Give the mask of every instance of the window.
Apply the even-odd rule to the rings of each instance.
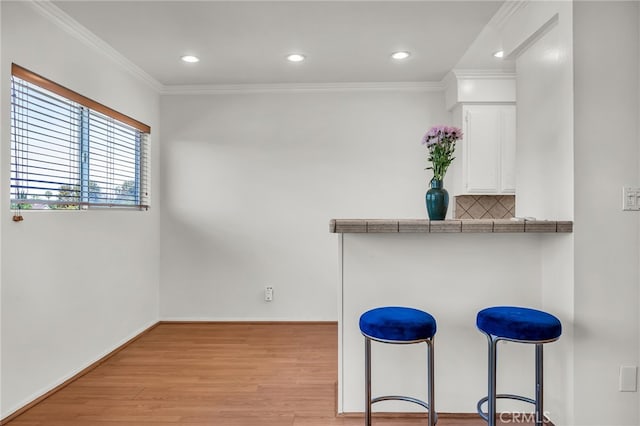
[[[145,209],[149,208],[148,181],[148,136],[151,128],[143,124],[12,63],[11,97],[11,209],[51,209],[124,208]]]

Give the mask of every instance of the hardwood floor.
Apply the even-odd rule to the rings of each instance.
[[[363,417],[336,416],[337,344],[337,325],[328,323],[291,324],[287,323],[163,323],[142,336],[101,365],[6,424],[10,426],[199,426],[210,425],[233,426],[362,426]],[[426,418],[373,418],[376,426],[425,425]],[[479,426],[486,424],[478,418],[441,418],[438,426]]]

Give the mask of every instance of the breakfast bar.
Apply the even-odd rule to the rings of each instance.
[[[551,232],[570,233],[573,229],[573,221],[567,221],[492,219],[462,220],[436,220],[432,221],[427,219],[331,219],[330,224],[330,233],[448,233],[547,233]]]
[[[486,338],[476,330],[475,318],[478,311],[488,306],[511,305],[547,309],[563,318],[564,313],[557,310],[570,294],[565,277],[572,268],[561,255],[573,242],[573,222],[561,220],[490,219],[432,221],[427,219],[331,219],[328,230],[338,235],[339,285],[339,352],[338,411],[342,413],[362,412],[364,408],[364,340],[357,326],[361,313],[379,306],[408,306],[431,313],[437,320],[435,352],[435,410],[439,413],[474,413],[477,400],[486,393]],[[372,373],[372,391],[374,395],[393,394],[424,398],[426,394],[425,348],[418,345],[380,345],[373,350],[376,368]],[[528,346],[501,342],[498,388],[517,394],[532,395],[535,387],[531,371],[520,367],[529,363],[533,356]],[[571,338],[558,341],[545,355],[546,405],[551,410],[561,406],[566,391],[563,376]],[[379,412],[424,411],[419,407],[396,401],[384,401],[374,408]],[[519,403],[501,402],[502,410],[521,410]]]

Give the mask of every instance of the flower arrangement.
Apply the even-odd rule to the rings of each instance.
[[[440,125],[431,127],[422,139],[422,144],[427,146],[429,153],[428,161],[432,163],[431,167],[425,168],[433,170],[433,179],[442,181],[450,164],[456,158],[453,157],[456,141],[462,138],[463,134],[460,128]]]

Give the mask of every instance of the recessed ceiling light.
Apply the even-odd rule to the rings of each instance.
[[[398,60],[402,60],[407,58],[410,56],[410,52],[404,51],[397,51],[399,52],[394,52],[391,56],[393,59]]]
[[[293,53],[295,54],[290,54],[287,56],[287,60],[288,60],[291,62],[300,62],[305,60],[305,56],[301,54]]]
[[[499,58],[503,58],[504,56],[504,51],[502,50],[500,50],[496,52],[493,55],[494,57]]]
[[[190,55],[186,55],[181,57],[181,60],[188,63],[194,63],[199,62],[200,59],[198,57]]]

